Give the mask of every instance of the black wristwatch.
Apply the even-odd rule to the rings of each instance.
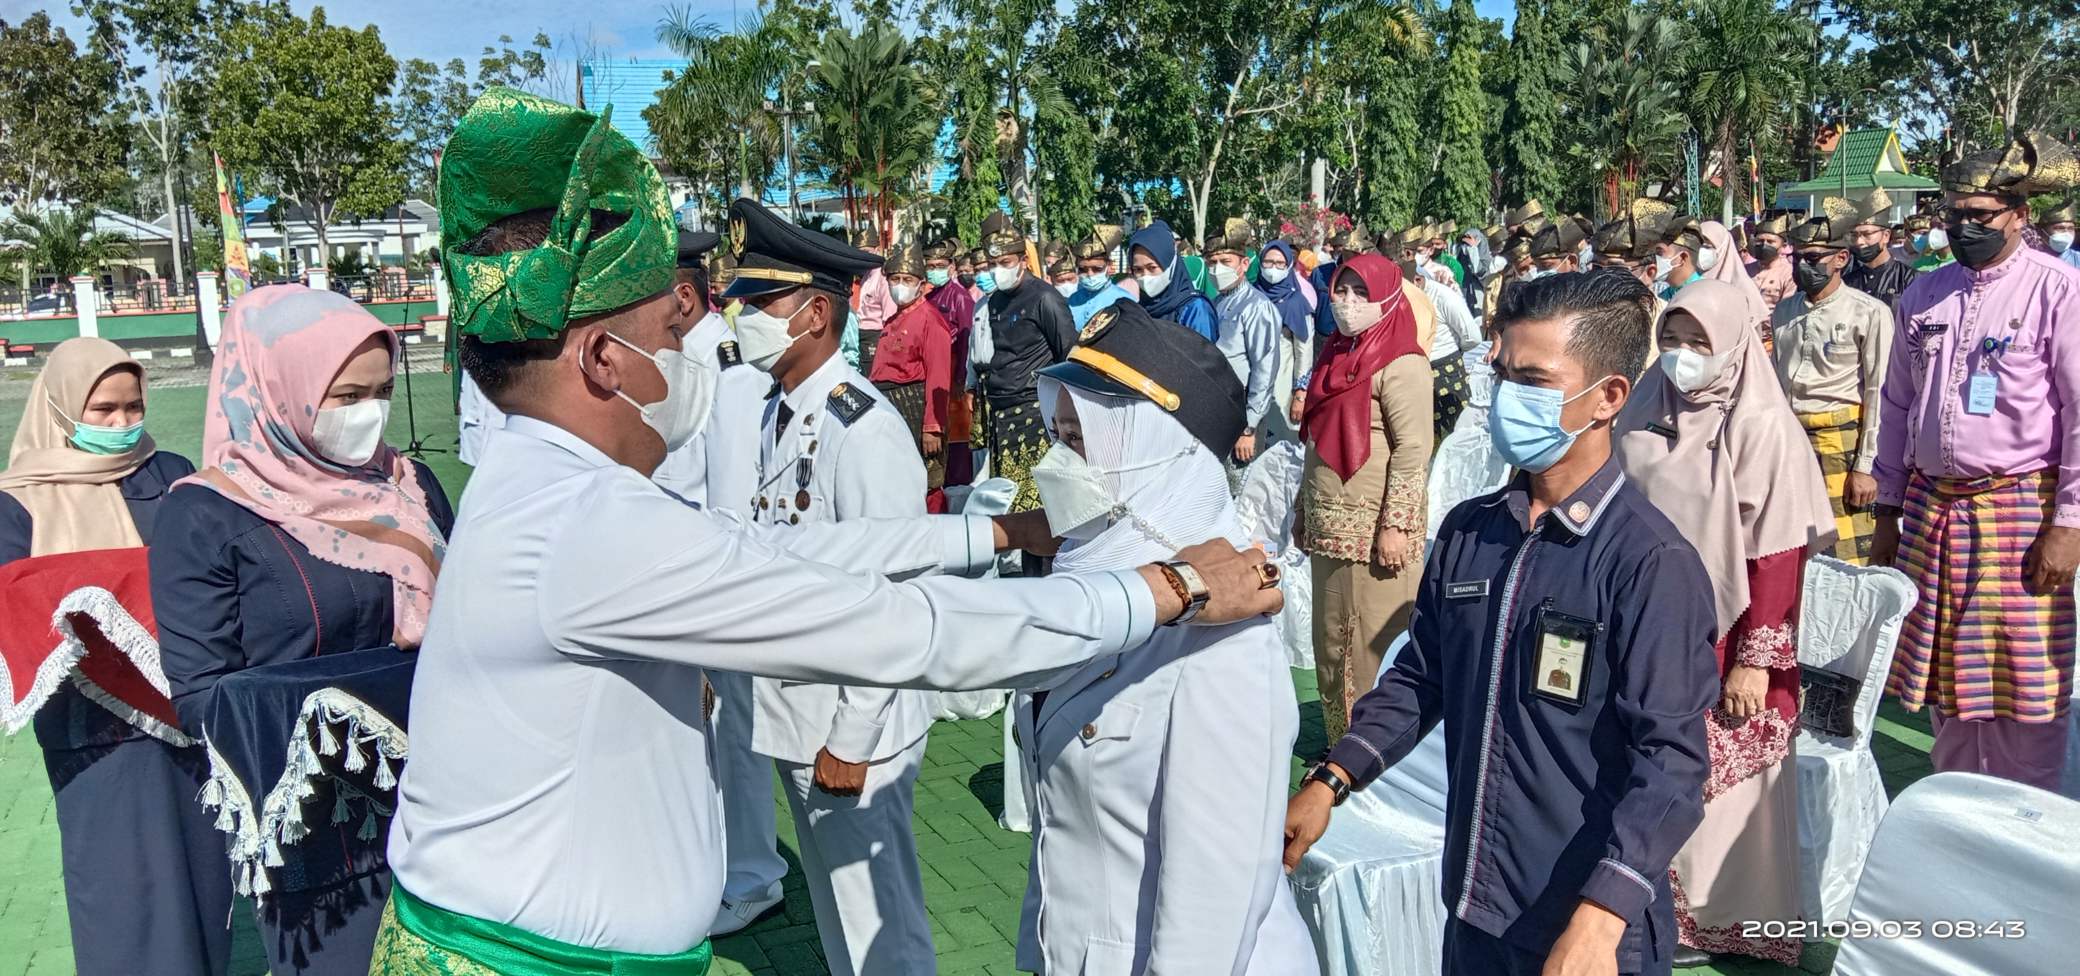
[[[1332,790],[1332,806],[1339,806],[1349,798],[1351,791],[1351,786],[1332,770],[1326,762],[1318,762],[1308,772],[1303,781],[1303,788],[1306,782],[1321,782]]]
[[[1168,576],[1171,583],[1184,603],[1183,611],[1165,625],[1170,626],[1188,624],[1201,613],[1210,600],[1210,590],[1199,573],[1188,563],[1182,560],[1158,564]]]

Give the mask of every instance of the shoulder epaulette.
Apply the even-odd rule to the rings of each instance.
[[[850,383],[841,383],[832,389],[828,399],[828,410],[839,422],[848,426],[873,407],[874,402],[871,397]]]
[[[741,364],[743,360],[735,340],[724,340],[718,344],[717,353],[720,368],[727,369]]]

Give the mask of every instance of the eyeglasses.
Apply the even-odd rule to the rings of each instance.
[[[1983,224],[2015,208],[2015,204],[1996,208],[1969,208],[1953,206],[1946,206],[1937,211],[1937,217],[1945,223],[1954,225],[1965,222],[1971,222]]]

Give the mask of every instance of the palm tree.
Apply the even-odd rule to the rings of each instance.
[[[801,85],[793,52],[802,48],[789,24],[765,18],[749,20],[737,32],[722,34],[712,22],[675,7],[657,29],[658,40],[687,60],[687,67],[670,75],[655,104],[643,113],[652,130],[655,151],[679,172],[715,193],[718,204],[726,205],[731,193],[757,197],[783,156],[783,119],[772,109],[782,85]]]
[[[858,227],[865,216],[887,237],[896,199],[935,157],[935,141],[941,117],[912,55],[912,46],[892,27],[874,22],[857,34],[839,28],[825,36],[809,80],[809,94],[818,108],[803,147],[807,157],[817,161],[829,182],[844,195],[849,222]]]
[[[1678,74],[1686,38],[1678,23],[1640,8],[1620,8],[1571,48],[1559,69],[1559,82],[1575,98],[1571,109],[1573,138],[1567,152],[1583,175],[1593,176],[1605,188],[1604,214],[1617,213],[1624,199],[1638,190],[1650,160],[1672,156],[1676,142],[1687,124],[1679,97]]]
[[[54,209],[41,214],[18,212],[0,229],[0,239],[17,241],[21,246],[16,249],[25,294],[32,275],[39,270],[62,279],[100,270],[113,262],[134,256],[136,252],[134,242],[124,234],[96,230],[96,211],[82,208],[72,210]]]
[[[1741,199],[1745,167],[1736,164],[1742,135],[1760,141],[1786,119],[1788,111],[1802,101],[1804,69],[1813,38],[1814,23],[1776,8],[1773,0],[1696,0],[1689,15],[1696,29],[1696,42],[1690,46],[1685,68],[1691,83],[1689,103],[1695,128],[1703,134],[1719,160],[1727,200]]]

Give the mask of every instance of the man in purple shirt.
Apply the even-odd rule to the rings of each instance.
[[[2080,547],[2080,271],[2026,242],[2030,195],[2063,191],[2080,181],[2080,165],[2068,148],[2031,132],[1945,169],[1943,221],[1958,261],[1920,276],[1899,298],[1892,356],[1882,395],[1873,564],[1898,566],[1917,584],[1920,600],[1904,624],[1888,687],[1910,711],[1932,704],[1933,767],[1998,775],[2056,791],[2062,773],[2073,679],[2075,612],[2071,587]]]
[[[1612,453],[1612,428],[1649,349],[1650,292],[1629,271],[1605,269],[1529,280],[1512,289],[1498,315],[1495,394],[1490,423],[1498,452],[1520,470],[1505,489],[1458,505],[1443,521],[1424,571],[1405,649],[1353,709],[1350,726],[1288,804],[1286,864],[1290,871],[1325,830],[1333,807],[1397,763],[1434,727],[1442,724],[1449,766],[1442,894],[1449,910],[1443,948],[1445,976],[1531,976],[1586,973],[1669,974],[1677,941],[1669,863],[1701,821],[1707,760],[1704,712],[1720,698],[1711,583],[1693,547],[1627,479]]]

